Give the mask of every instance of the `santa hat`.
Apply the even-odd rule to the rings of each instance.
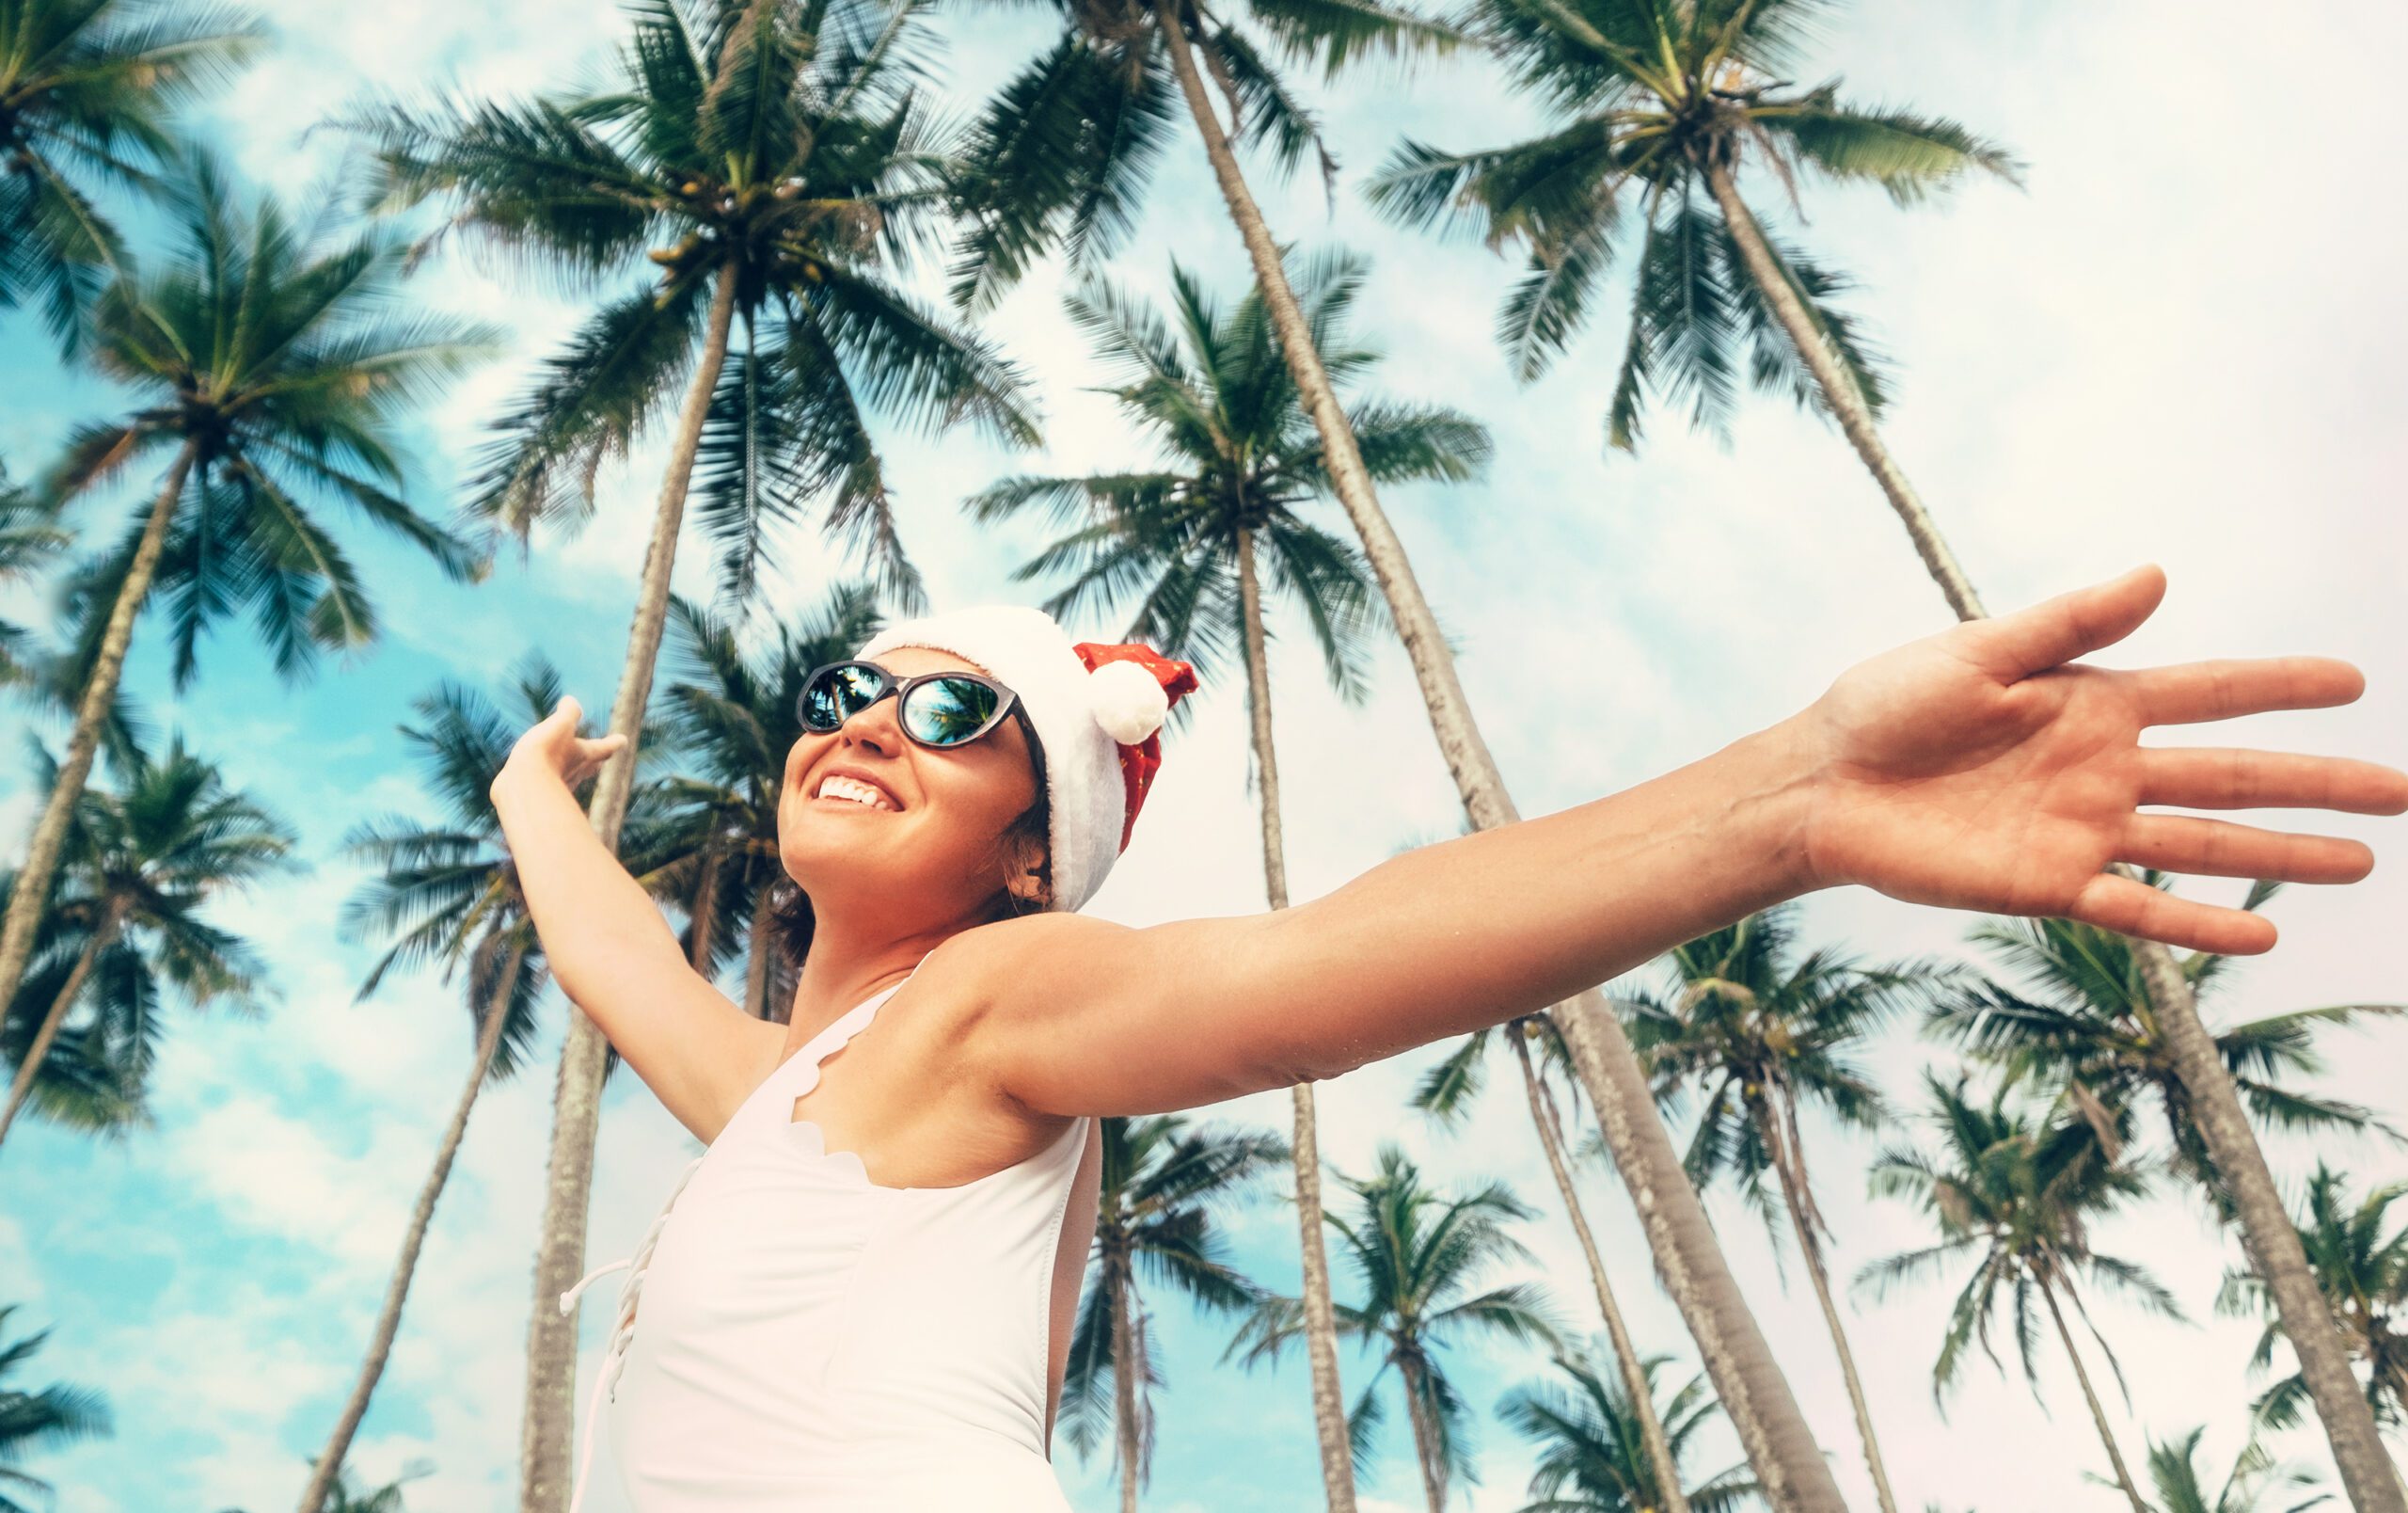
[[[1158,731],[1173,703],[1198,686],[1194,668],[1139,645],[1075,644],[1052,617],[1031,607],[991,606],[958,611],[893,627],[871,639],[857,655],[866,660],[901,647],[937,650],[969,661],[1014,690],[1039,740],[1048,792],[1051,910],[1075,911],[1095,894],[1127,842],[1161,759]]]

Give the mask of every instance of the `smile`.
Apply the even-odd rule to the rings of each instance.
[[[873,784],[841,773],[831,773],[823,778],[814,797],[818,800],[838,802],[890,812],[896,812],[900,806],[885,790]]]

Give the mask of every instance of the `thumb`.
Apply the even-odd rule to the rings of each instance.
[[[1974,654],[1984,667],[2005,682],[2068,662],[2122,640],[2149,617],[2162,600],[2167,584],[2164,570],[2151,562],[2117,576],[1968,628],[1975,632]]]

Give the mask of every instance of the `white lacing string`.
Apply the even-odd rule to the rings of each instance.
[[[580,1446],[568,1513],[578,1513],[590,1472],[595,1420],[607,1393],[614,1386],[622,1371],[644,1275],[662,1231],[679,1195],[703,1162],[699,1156],[688,1165],[630,1257],[594,1268],[559,1297],[559,1305],[562,1314],[574,1314],[584,1292],[594,1282],[615,1270],[626,1269],[629,1274],[621,1290],[618,1312],[603,1360],[596,1372],[579,1430]]]

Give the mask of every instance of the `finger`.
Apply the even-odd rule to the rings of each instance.
[[[2200,808],[2310,807],[2359,814],[2394,815],[2408,811],[2408,772],[2364,760],[2233,748],[2142,748],[2140,804]]]
[[[2225,955],[2255,954],[2269,950],[2278,936],[2273,923],[2258,915],[2179,898],[2129,878],[2103,872],[2087,881],[2066,917],[2127,935],[2156,940],[2170,946]]]
[[[2149,563],[2113,579],[2067,593],[2016,612],[1974,623],[1966,629],[1976,661],[2000,679],[2009,681],[2061,664],[2122,640],[2147,618],[2162,599],[2166,585],[2162,569]]]
[[[2367,691],[2367,675],[2339,658],[2214,658],[2205,662],[2177,662],[2169,667],[2145,667],[2126,674],[2141,707],[2141,718],[2151,725],[2184,725],[2200,721],[2229,721],[2237,715],[2258,715],[2273,709],[2334,709],[2335,704],[2350,704]]]
[[[572,731],[576,729],[581,721],[582,715],[581,706],[574,696],[564,694],[556,704],[547,720],[562,722]]]
[[[2168,871],[2316,884],[2339,884],[2360,881],[2373,868],[2373,852],[2364,843],[2342,837],[2272,831],[2226,821],[2174,815],[2139,814],[2126,826],[2115,859]]]
[[[2144,669],[2129,673],[2146,723],[2153,725],[2203,722],[2273,710],[2326,708],[2349,704],[2360,696],[2365,687],[2365,677],[2352,662],[2328,657],[2290,656],[2262,659],[2220,659]]]

